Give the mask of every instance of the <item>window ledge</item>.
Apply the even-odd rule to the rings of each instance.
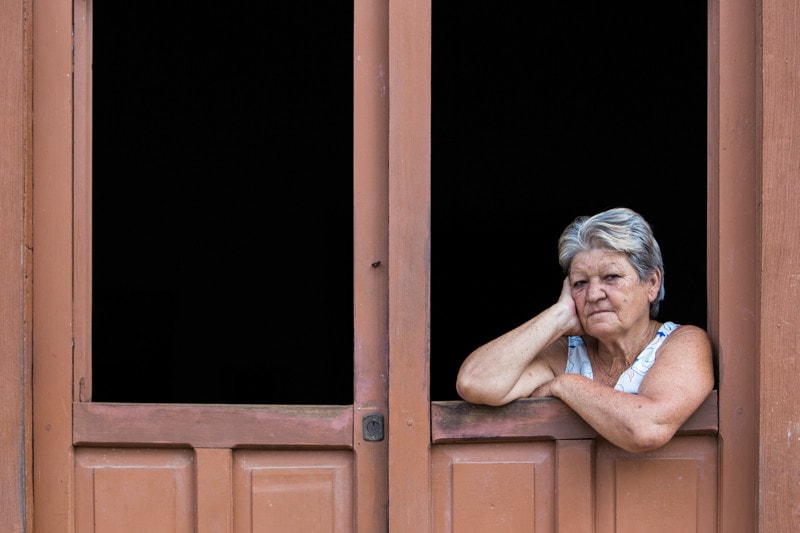
[[[560,400],[553,398],[521,399],[499,407],[473,404],[461,401],[442,401],[432,402],[432,439],[434,443],[477,441],[587,439],[597,437],[597,432],[592,428],[570,408]],[[678,431],[677,435],[704,434],[716,434],[718,430],[718,391],[713,390],[703,403]]]

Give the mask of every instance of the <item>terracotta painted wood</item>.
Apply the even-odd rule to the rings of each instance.
[[[128,404],[74,403],[73,408],[74,424],[73,435],[74,445],[140,445],[210,447],[227,448],[246,446],[319,446],[352,447],[353,429],[352,410],[350,406],[267,405],[255,406],[172,404]]]
[[[720,531],[756,531],[758,518],[758,407],[757,388],[758,362],[758,288],[759,225],[756,160],[758,149],[756,127],[758,110],[757,91],[757,1],[729,2],[710,0],[709,6],[708,114],[708,283],[708,329],[714,345],[718,362],[720,475]]]
[[[197,502],[197,533],[229,533],[233,531],[233,467],[232,450],[223,448],[195,448],[195,455],[196,494]]]
[[[76,36],[75,128],[68,144],[75,144],[73,172],[46,177],[59,183],[51,189],[53,205],[42,216],[42,229],[57,223],[75,238],[52,232],[59,244],[74,243],[74,262],[57,262],[65,248],[45,246],[40,258],[43,279],[50,275],[59,289],[50,291],[40,309],[51,312],[69,307],[72,300],[72,317],[60,315],[41,328],[42,334],[61,339],[62,326],[73,324],[75,338],[73,372],[42,366],[48,373],[50,390],[74,391],[72,401],[65,405],[63,395],[46,395],[45,381],[40,387],[42,409],[54,409],[67,431],[58,433],[59,440],[41,438],[41,454],[55,460],[50,476],[64,472],[62,480],[52,477],[37,493],[37,518],[46,528],[51,520],[71,530],[92,531],[101,526],[117,527],[110,513],[85,518],[105,496],[91,491],[84,478],[125,481],[125,499],[118,486],[108,490],[138,509],[148,500],[152,485],[171,469],[170,456],[191,457],[192,482],[164,495],[158,511],[172,509],[170,517],[155,527],[149,514],[130,512],[123,516],[128,528],[143,530],[160,527],[202,531],[301,530],[381,531],[388,526],[388,439],[372,442],[362,437],[361,419],[365,414],[381,414],[388,419],[388,258],[388,92],[379,73],[388,69],[388,4],[356,2],[357,42],[362,48],[355,67],[354,192],[360,198],[353,216],[360,223],[354,252],[359,266],[354,273],[357,334],[354,371],[354,406],[225,406],[92,403],[89,340],[91,333],[91,145],[91,87],[86,78],[91,62],[91,15],[88,4],[78,0],[75,4]],[[163,464],[140,464],[128,460],[142,453],[164,458]],[[73,453],[93,464],[71,476]],[[42,146],[66,147],[63,137],[42,139]],[[69,454],[60,452],[63,436],[70,436]],[[276,471],[273,460],[291,458]],[[55,216],[73,214],[73,225]],[[297,513],[312,503],[312,512]],[[52,52],[67,52],[67,47],[56,47]],[[66,417],[63,408],[71,402],[72,407]],[[182,502],[188,499],[195,503],[188,509]],[[57,97],[72,93],[55,91]],[[296,448],[294,452],[274,450]]]
[[[364,532],[385,531],[388,523],[388,436],[380,441],[367,441],[363,439],[362,422],[364,415],[381,414],[385,422],[389,421],[388,394],[389,356],[388,349],[388,281],[389,277],[388,212],[388,107],[389,103],[388,88],[388,1],[355,0],[353,60],[354,90],[353,100],[354,236],[354,362],[353,451],[355,455],[355,530]]]
[[[687,436],[675,438],[658,450],[639,454],[631,454],[603,440],[597,441],[595,459],[595,506],[596,532],[601,533],[631,533],[645,531],[652,533],[694,532],[699,533],[717,531],[717,436]]]
[[[430,461],[429,347],[430,321],[430,205],[431,41],[431,0],[417,2],[389,2],[389,99],[389,336],[390,371],[389,376],[389,532],[431,531]]]
[[[72,61],[73,4],[71,0],[56,0],[36,9],[33,31],[33,189],[35,196],[31,215],[33,223],[33,271],[35,276],[32,309],[33,331],[33,477],[33,509],[36,532],[74,531],[75,466],[73,462],[71,402],[73,390],[72,239],[73,92]]]
[[[346,450],[324,450],[312,451],[290,450],[237,450],[233,456],[234,533],[241,533],[262,531],[333,532],[355,531],[354,519],[353,454]]]
[[[585,510],[587,475],[599,483],[611,480],[603,472],[634,480],[639,466],[655,481],[679,495],[662,503],[666,509],[685,508],[707,495],[710,448],[718,449],[719,507],[693,507],[677,524],[687,528],[689,519],[706,526],[709,512],[718,512],[719,524],[707,526],[720,531],[749,531],[786,529],[797,517],[798,486],[786,464],[796,464],[799,453],[790,435],[793,407],[798,403],[793,354],[787,352],[796,331],[786,318],[795,307],[794,263],[797,219],[792,210],[797,197],[796,85],[797,15],[791,3],[745,1],[729,3],[709,1],[709,325],[719,361],[719,441],[704,435],[685,436],[692,450],[664,459],[676,461],[674,471],[653,460],[634,458],[559,440],[556,453],[577,459],[582,467],[569,471],[566,460],[558,463],[556,479],[575,488]],[[80,260],[73,263],[73,229],[81,235],[80,216],[73,213],[74,190],[83,195],[78,178],[86,164],[85,147],[79,144],[82,107],[73,120],[72,90],[80,94],[81,82],[72,74],[72,8],[86,8],[84,1],[57,0],[38,6],[34,26],[29,2],[6,2],[0,10],[0,48],[7,74],[1,83],[7,96],[0,149],[10,174],[5,174],[0,215],[9,244],[0,260],[5,290],[26,295],[24,276],[36,273],[31,319],[27,325],[13,324],[19,315],[6,306],[4,369],[11,369],[2,419],[11,442],[25,430],[29,390],[35,399],[32,416],[34,465],[21,490],[18,477],[33,463],[19,454],[31,440],[28,432],[12,450],[3,441],[3,456],[13,462],[3,468],[3,509],[20,509],[21,491],[33,486],[33,511],[29,505],[16,518],[34,512],[37,531],[74,531],[85,476],[100,471],[97,463],[78,462],[112,448],[73,449],[71,404],[85,398],[75,374],[87,369],[83,356],[87,322],[74,311],[86,306],[86,294],[72,288],[81,283]],[[407,367],[393,370],[389,436],[393,506],[389,514],[393,530],[429,530],[432,508],[428,474],[430,446],[427,406],[427,185],[429,102],[425,98],[429,4],[392,4],[390,18],[392,121],[389,161],[393,244],[387,260],[392,272],[388,287],[392,299],[388,335],[393,364]],[[17,108],[8,107],[25,76],[14,73],[30,67],[33,73],[33,143],[25,145],[26,127]],[[20,206],[29,206],[27,224],[32,224],[33,269],[18,270],[24,261],[15,262]],[[227,448],[192,455],[198,479],[217,479]],[[611,522],[628,528],[630,497],[612,485],[614,518],[597,515],[598,530]],[[31,167],[20,159],[20,138],[32,160],[35,202],[20,189],[19,179]],[[35,46],[20,67],[19,45],[27,41],[18,29],[31,27]],[[25,362],[25,327],[33,327],[33,362]],[[362,398],[350,417],[357,422],[359,409],[383,409]],[[596,474],[583,469],[593,453],[600,458]],[[131,474],[145,486],[162,473]],[[165,458],[187,453],[187,449],[157,449]],[[99,474],[102,484],[120,474],[112,468]],[[484,466],[466,465],[465,480]],[[558,525],[568,516],[562,506],[557,509]],[[25,385],[25,375],[33,369],[33,385]],[[125,463],[113,449],[116,465]],[[76,16],[76,32],[85,21]],[[173,460],[172,471],[184,472]],[[350,439],[358,433],[354,422]],[[504,447],[521,443],[494,443]]]
[[[88,1],[75,1],[73,5],[74,35],[74,56],[73,65],[74,87],[73,166],[73,233],[73,292],[74,358],[73,381],[75,385],[73,392],[73,401],[91,401],[92,379],[90,348],[92,333],[92,297],[91,293],[92,265],[91,257],[92,229],[92,82],[93,49],[91,39],[93,24],[93,14]]]
[[[601,439],[521,442],[489,442],[462,444],[436,444],[432,450],[433,531],[483,532],[488,531],[556,531],[568,533],[575,531],[594,531],[605,533],[638,532],[705,532],[717,530],[717,441],[715,435],[678,436],[658,450],[640,454],[631,454]]]
[[[152,532],[211,531],[216,533],[262,531],[354,531],[353,455],[347,450],[247,450],[168,448],[111,448],[94,447],[76,449],[76,531]]]
[[[556,465],[554,442],[528,442],[522,443],[447,444],[433,446],[431,464],[432,474],[433,524],[431,531],[443,533],[453,531],[468,533],[497,532],[555,531]]]
[[[31,90],[32,84],[30,68],[32,25],[30,14],[33,2],[17,0],[0,3],[0,56],[3,62],[3,73],[0,79],[0,172],[3,186],[0,192],[0,280],[0,361],[3,371],[0,376],[0,452],[0,506],[3,510],[5,529],[11,532],[26,531],[32,522],[31,501],[32,446],[31,439],[32,404],[31,399],[31,321],[29,316],[31,293],[31,256],[32,244],[30,236],[31,181]]]
[[[556,443],[556,485],[558,489],[556,507],[556,530],[560,532],[570,532],[595,531],[594,494],[594,460],[595,440],[561,440]]]
[[[532,439],[585,439],[597,437],[597,433],[561,400],[547,398],[545,399],[521,399],[506,405],[497,407],[471,404],[458,401],[433,402],[431,407],[432,417],[432,439],[433,443],[460,441],[475,439],[509,440]],[[718,429],[717,392],[713,390],[707,399],[681,428],[678,434],[706,433],[715,435]]]
[[[195,496],[195,479],[193,455],[191,450],[113,449],[78,449],[75,454],[75,530],[79,532],[93,532],[138,533],[145,531],[156,533],[188,533],[196,531]]]
[[[800,175],[800,78],[800,13],[795,3],[761,0],[762,37],[761,56],[762,132],[763,136],[760,173],[762,183],[761,206],[763,210],[761,221],[762,248],[761,253],[761,332],[758,349],[761,355],[758,375],[760,435],[758,444],[761,487],[759,515],[760,531],[800,531],[800,470],[796,467],[800,462],[800,358],[797,353],[800,342],[800,325],[796,318],[800,300],[800,238],[800,218],[796,188]]]

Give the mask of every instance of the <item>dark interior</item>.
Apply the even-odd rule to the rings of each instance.
[[[350,404],[353,398],[352,252],[352,5],[333,2],[271,4],[244,12],[201,1],[186,5],[148,1],[131,4],[94,3],[93,278],[93,401],[152,402]],[[431,399],[457,400],[454,383],[460,362],[474,348],[532,316],[557,298],[562,276],[556,258],[556,239],[573,218],[623,204],[637,210],[651,222],[664,254],[666,291],[660,319],[706,326],[706,3],[637,4],[635,10],[590,4],[578,10],[572,5],[433,2],[432,160]]]
[[[604,3],[536,3],[524,8],[487,7],[487,3],[467,2],[454,11],[434,1],[433,33],[432,208],[432,283],[431,364],[433,399],[456,399],[454,379],[461,361],[476,347],[526,320],[557,300],[563,276],[557,261],[557,240],[562,230],[578,215],[590,215],[610,207],[627,206],[641,213],[652,225],[664,257],[666,295],[658,318],[706,327],[706,3],[636,3],[635,9]]]
[[[352,9],[338,2],[259,4],[246,10],[222,7],[219,2],[167,3],[151,1],[129,3],[95,2],[94,22],[93,315],[93,401],[222,403],[352,403]]]

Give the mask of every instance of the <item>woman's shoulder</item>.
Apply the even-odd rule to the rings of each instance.
[[[699,335],[704,337],[708,337],[706,330],[696,325],[690,324],[681,324],[669,321],[663,323],[659,330],[660,331],[667,331],[670,333],[679,333],[682,335]]]
[[[658,356],[652,368],[643,381],[640,390],[640,394],[647,395],[655,393],[670,398],[673,388],[678,387],[686,398],[694,398],[699,403],[713,386],[714,380],[713,352],[710,339],[706,331],[701,327],[689,324],[685,324],[676,327],[663,341],[658,350]]]
[[[706,330],[698,326],[691,324],[677,324],[670,322],[665,322],[659,331],[659,335],[667,324],[671,325],[665,337],[661,351],[665,351],[672,347],[678,346],[682,348],[692,347],[701,352],[710,351],[711,345],[710,339]]]

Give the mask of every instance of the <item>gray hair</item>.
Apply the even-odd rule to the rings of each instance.
[[[664,298],[664,268],[661,252],[650,225],[643,217],[631,209],[620,207],[608,210],[589,217],[581,216],[575,219],[562,233],[558,242],[559,263],[565,274],[569,274],[574,257],[578,252],[601,248],[625,254],[636,271],[640,282],[657,270],[661,275],[661,283],[659,293],[655,300],[650,303],[650,317],[655,319],[658,314],[661,302]]]

